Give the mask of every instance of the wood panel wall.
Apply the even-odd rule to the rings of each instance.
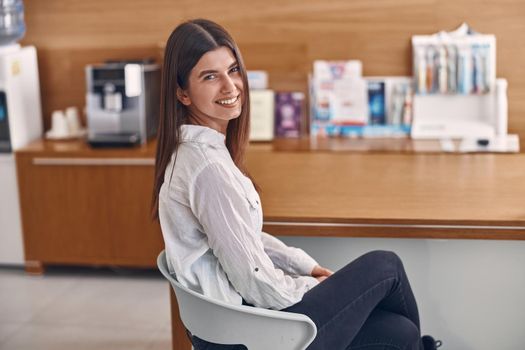
[[[359,59],[363,61],[365,75],[411,75],[410,37],[414,34],[428,34],[441,30],[452,30],[464,21],[480,32],[496,34],[497,38],[497,76],[509,79],[509,131],[525,137],[525,36],[525,1],[521,0],[301,0],[240,0],[226,1],[204,0],[25,0],[27,33],[22,43],[35,45],[38,50],[45,129],[49,128],[51,111],[73,105],[84,107],[85,91],[84,65],[110,58],[132,58],[150,56],[160,59],[165,41],[175,26],[183,20],[200,17],[215,20],[227,28],[239,44],[248,68],[269,70],[271,88],[278,90],[306,90],[307,76],[315,59]]]

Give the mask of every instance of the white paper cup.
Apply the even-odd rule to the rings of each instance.
[[[69,128],[69,134],[73,135],[77,135],[78,134],[80,130],[80,126],[79,113],[77,108],[75,107],[68,107],[65,112],[65,116],[67,120],[68,130]]]
[[[64,114],[62,111],[54,111],[52,114],[52,125],[51,134],[55,137],[68,137],[70,133],[69,130],[68,123]]]

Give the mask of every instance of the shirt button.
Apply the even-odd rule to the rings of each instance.
[[[255,272],[258,272],[259,270],[259,268],[257,266],[255,269]]]

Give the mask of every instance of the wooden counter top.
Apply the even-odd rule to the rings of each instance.
[[[384,154],[327,152],[273,152],[253,149],[248,156],[248,167],[262,189],[261,193],[265,222],[265,229],[274,234],[303,235],[405,237],[515,239],[525,239],[525,154],[496,155],[492,154],[453,155],[449,154]]]
[[[153,140],[144,145],[127,148],[94,148],[90,146],[82,139],[55,141],[45,140],[37,140],[29,144],[21,149],[16,151],[17,154],[30,155],[41,157],[86,157],[109,158],[113,157],[142,158],[155,158],[156,142],[157,141]]]

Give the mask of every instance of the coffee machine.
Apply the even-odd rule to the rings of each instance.
[[[87,91],[86,100],[86,106],[88,133],[88,143],[94,147],[108,147],[131,146],[144,143],[156,134],[158,122],[160,102],[160,67],[149,60],[139,60],[137,61],[111,61],[98,65],[87,65],[86,70]]]

